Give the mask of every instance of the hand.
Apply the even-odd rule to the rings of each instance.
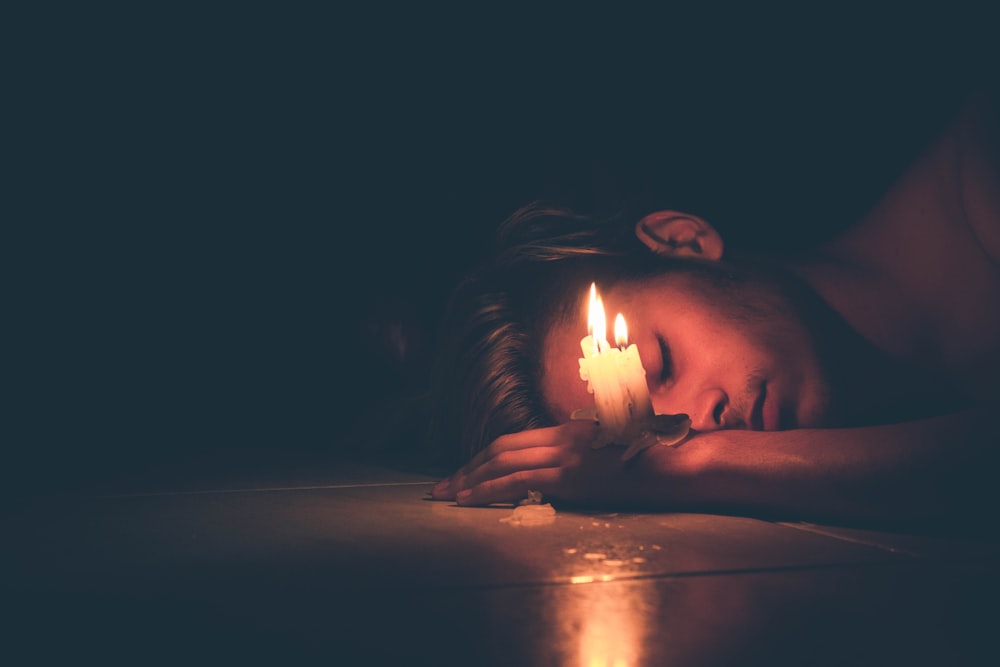
[[[598,428],[593,421],[572,421],[558,426],[524,431],[501,436],[450,477],[438,483],[432,490],[432,499],[453,500],[464,506],[488,505],[495,503],[516,503],[527,497],[529,491],[541,492],[544,500],[559,500],[575,502],[631,502],[649,500],[641,496],[648,485],[641,483],[650,476],[646,464],[651,457],[669,455],[670,447],[654,447],[627,461],[623,461],[621,447],[593,448]]]

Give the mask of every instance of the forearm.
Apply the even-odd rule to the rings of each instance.
[[[901,424],[849,429],[807,429],[779,432],[722,431],[697,435],[674,452],[654,452],[649,463],[662,484],[658,493],[671,496],[670,501],[698,508],[820,518],[892,520],[924,519],[985,510],[992,485],[987,483],[997,460],[998,431],[994,419],[983,410]]]

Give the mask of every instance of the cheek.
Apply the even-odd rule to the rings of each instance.
[[[723,378],[731,374],[737,374],[742,375],[748,367],[760,365],[764,356],[759,348],[742,336],[726,335],[718,335],[692,352],[691,368],[699,371],[703,374],[709,374],[716,378]]]
[[[717,378],[731,374],[744,375],[749,370],[772,365],[773,347],[767,343],[767,333],[746,323],[720,318],[700,318],[689,321],[684,333],[685,344],[679,364],[683,362],[687,369],[703,374],[710,374]]]

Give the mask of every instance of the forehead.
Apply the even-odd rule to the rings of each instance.
[[[579,360],[582,356],[581,342],[588,334],[589,289],[578,298],[578,303],[566,308],[562,316],[550,325],[546,333],[542,348],[542,366],[541,389],[553,418],[560,422],[568,421],[573,410],[593,406],[593,399],[587,390],[587,383],[579,377]],[[624,316],[632,333],[635,325],[648,325],[650,299],[669,298],[663,291],[665,284],[658,279],[642,284],[623,282],[604,288],[598,285],[598,291],[604,304],[607,323],[607,339],[614,341],[614,318],[620,311]]]

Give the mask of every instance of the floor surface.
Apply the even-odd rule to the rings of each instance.
[[[465,508],[426,499],[435,476],[355,463],[330,462],[301,469],[204,468],[201,475],[135,476],[106,486],[65,493],[22,494],[5,508],[0,573],[7,619],[2,634],[6,655],[19,656],[10,665],[65,664],[67,659],[90,664],[301,664],[307,661],[338,665],[571,665],[619,667],[645,665],[945,665],[1000,664],[996,632],[1000,544],[984,537],[895,532],[713,515],[535,511],[519,524],[513,507]]]

